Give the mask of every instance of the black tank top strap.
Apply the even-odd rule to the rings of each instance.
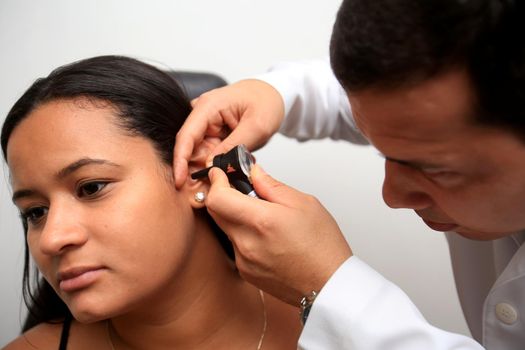
[[[69,313],[65,318],[64,321],[60,339],[59,350],[66,350],[67,348],[68,341],[70,328],[71,327],[72,317]]]

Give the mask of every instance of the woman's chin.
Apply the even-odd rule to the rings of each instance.
[[[114,312],[112,312],[106,308],[101,307],[101,305],[96,306],[80,305],[77,303],[69,303],[68,307],[70,311],[73,316],[78,322],[86,324],[93,323],[105,320],[114,316]]]
[[[86,312],[75,312],[71,310],[71,312],[74,318],[79,322],[85,324],[95,323],[110,318],[107,314],[103,315]]]

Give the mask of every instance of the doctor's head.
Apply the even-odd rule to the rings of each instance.
[[[384,200],[392,208],[412,208],[430,227],[440,231],[452,230],[473,239],[493,239],[525,229],[525,106],[525,43],[516,35],[525,29],[525,5],[517,1],[414,0],[392,0],[377,2],[362,0],[345,0],[339,10],[331,41],[331,61],[333,70],[347,92],[357,125],[370,142],[385,156]]]
[[[115,56],[101,56],[60,67],[45,78],[37,80],[13,106],[3,126],[1,140],[2,150],[9,167],[14,202],[20,210],[25,230],[27,247],[45,281],[40,282],[38,294],[59,296],[64,305],[57,298],[44,299],[44,318],[53,319],[63,317],[68,309],[78,320],[89,322],[114,316],[155,299],[161,291],[175,295],[175,289],[187,286],[199,275],[194,268],[190,276],[187,272],[200,263],[195,261],[196,254],[210,254],[217,242],[213,236],[211,240],[204,238],[214,228],[200,202],[194,199],[196,191],[206,191],[206,183],[189,180],[179,191],[174,188],[171,163],[175,136],[191,109],[188,99],[174,80],[162,71],[133,59]],[[25,279],[26,293],[30,293],[29,262],[26,254]],[[205,158],[194,157],[192,166],[199,168],[204,167]],[[218,232],[218,238],[227,245],[227,239]],[[208,140],[204,145],[212,146],[213,140]]]

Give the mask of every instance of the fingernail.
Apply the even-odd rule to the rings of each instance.
[[[213,179],[216,169],[212,167],[209,171],[208,174],[208,178],[211,180],[209,181],[213,180]]]
[[[254,164],[252,167],[251,172],[251,176],[255,177],[265,175],[266,173],[262,167],[258,164]]]

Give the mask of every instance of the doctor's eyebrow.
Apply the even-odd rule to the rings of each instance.
[[[77,171],[83,167],[94,164],[101,165],[108,165],[114,167],[121,167],[121,166],[110,161],[102,159],[82,158],[70,164],[57,172],[55,175],[56,178],[61,179]],[[29,197],[37,194],[36,191],[29,189],[22,189],[14,192],[12,200],[15,204],[18,199]]]
[[[413,161],[401,160],[389,157],[381,153],[379,153],[380,156],[386,160],[405,166],[416,169],[425,170],[440,169],[444,167],[441,165],[434,164],[423,161]]]

